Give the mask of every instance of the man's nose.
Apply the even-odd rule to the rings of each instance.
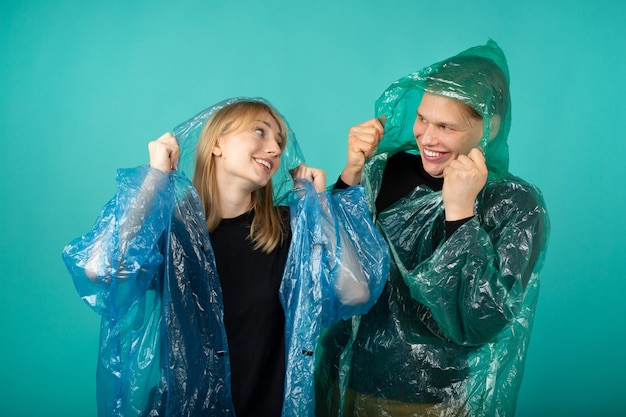
[[[435,133],[434,128],[432,125],[428,124],[421,129],[421,134],[418,134],[419,140],[424,144],[432,144],[436,141],[436,137]]]

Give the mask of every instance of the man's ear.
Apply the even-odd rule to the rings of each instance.
[[[489,140],[492,140],[499,132],[501,119],[499,115],[494,115],[490,117],[490,133]]]

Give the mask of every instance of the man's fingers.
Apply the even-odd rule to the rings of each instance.
[[[485,163],[485,159],[484,152],[482,149],[478,148],[473,148],[468,154],[468,158],[472,160],[473,162],[483,164]]]

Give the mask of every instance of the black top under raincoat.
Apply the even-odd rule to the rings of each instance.
[[[222,295],[202,202],[188,178],[180,172],[168,173],[146,166],[118,171],[118,188],[115,197],[105,206],[92,230],[64,247],[63,258],[84,301],[102,316],[97,376],[97,396],[99,416],[234,416],[231,394],[228,341],[224,329]],[[317,193],[310,182],[297,179],[295,189],[289,171],[304,161],[290,128],[286,147],[281,156],[281,166],[273,178],[276,204],[289,204],[292,236],[279,294],[285,313],[286,368],[283,416],[313,416],[313,354],[321,329],[353,315],[365,313],[381,293],[389,268],[389,248],[371,220],[362,187],[353,187],[342,192]],[[243,100],[267,102],[257,98],[235,98],[217,104],[174,129],[182,151],[180,166],[186,168],[203,124],[214,112],[228,104]],[[355,294],[348,287],[360,289]]]
[[[317,373],[318,415],[386,415],[382,407],[373,414],[366,414],[351,402],[357,392],[368,397],[368,413],[379,404],[391,404],[406,415],[414,404],[429,404],[428,416],[510,416],[514,414],[538,296],[539,278],[548,239],[549,221],[542,195],[536,187],[508,173],[508,152],[506,142],[510,124],[510,102],[508,94],[508,69],[504,55],[494,41],[472,48],[456,56],[399,79],[386,90],[376,103],[376,116],[386,116],[385,133],[376,154],[365,165],[362,181],[373,213],[388,159],[398,152],[418,153],[412,129],[422,94],[426,92],[452,98],[467,104],[483,117],[483,147],[489,172],[487,182],[475,201],[475,216],[464,223],[446,238],[446,225],[441,191],[422,184],[374,216],[376,223],[390,245],[392,260],[390,279],[376,305],[364,316],[339,324],[328,331],[320,345]]]

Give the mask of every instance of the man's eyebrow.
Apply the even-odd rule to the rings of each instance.
[[[450,121],[441,120],[433,121],[423,115],[418,111],[419,112],[416,112],[418,118],[422,118],[428,120],[429,120],[429,122],[439,126],[448,126],[452,128],[459,129],[464,126],[463,125],[458,123],[454,123]]]

